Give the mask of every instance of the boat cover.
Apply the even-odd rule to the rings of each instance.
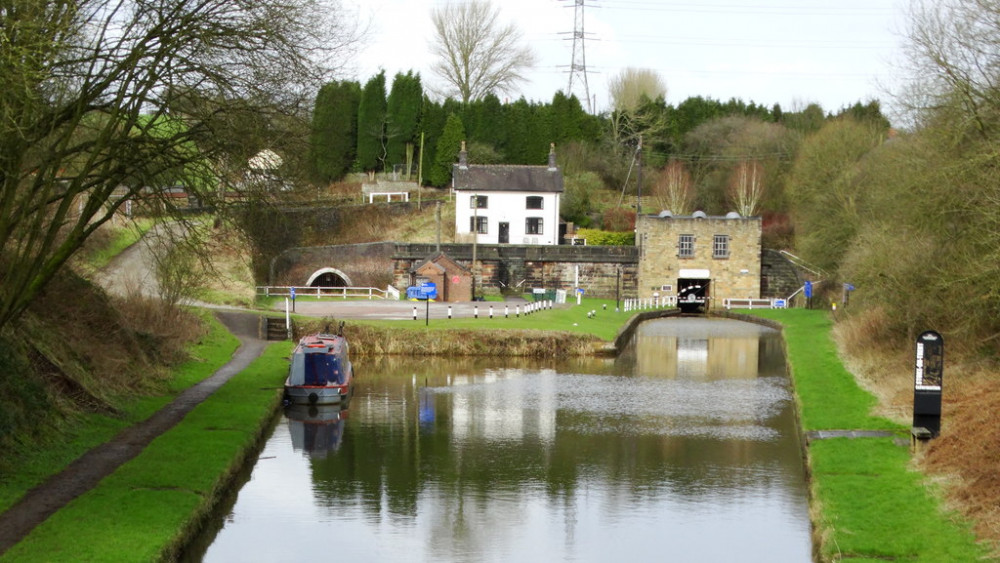
[[[293,385],[312,385],[345,384],[345,375],[342,370],[339,356],[331,353],[313,352],[307,350],[305,353],[298,351],[293,355],[290,371],[289,383]]]

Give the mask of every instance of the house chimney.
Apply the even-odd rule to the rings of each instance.
[[[461,143],[461,149],[459,153],[459,164],[458,162],[459,169],[468,169],[468,162],[466,146],[466,142],[463,140]]]
[[[550,143],[550,151],[548,157],[548,171],[554,171],[557,169],[556,162],[555,143]]]

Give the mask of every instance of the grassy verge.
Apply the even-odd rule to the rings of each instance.
[[[101,561],[146,561],[172,558],[194,528],[211,509],[232,475],[242,464],[246,455],[254,446],[280,400],[280,382],[285,369],[289,344],[278,342],[268,348],[261,357],[196,408],[178,425],[152,442],[141,454],[104,480],[94,489],[75,500],[39,526],[26,538],[2,556],[0,561],[47,561],[70,560]]]
[[[212,315],[204,315],[208,332],[191,350],[192,359],[177,367],[174,371],[168,394],[138,399],[120,407],[124,413],[124,417],[115,417],[99,414],[80,415],[62,424],[67,428],[41,447],[26,449],[18,458],[18,462],[0,481],[0,512],[8,509],[29,490],[63,469],[85,452],[108,441],[125,428],[148,417],[173,399],[177,394],[209,376],[229,360],[239,344],[238,340],[220,323]]]
[[[489,318],[490,301],[480,304],[478,319],[471,317],[444,319],[433,319],[425,326],[424,303],[417,303],[417,319],[376,321],[372,320],[362,320],[348,321],[348,327],[353,324],[381,328],[405,329],[414,333],[433,333],[437,331],[502,330],[536,330],[565,332],[594,336],[605,341],[612,341],[620,329],[636,312],[615,312],[615,300],[583,299],[580,306],[575,305],[537,311],[529,315],[516,316],[514,307],[510,305],[508,317],[504,317],[504,305],[493,304],[493,319]],[[588,317],[588,311],[595,311],[594,317]],[[316,319],[301,317],[301,321]]]
[[[853,563],[903,560],[917,562],[969,562],[984,560],[987,550],[977,543],[968,524],[943,508],[940,495],[922,474],[910,469],[911,456],[908,445],[908,429],[881,418],[869,416],[876,399],[856,385],[853,377],[842,366],[830,336],[831,323],[826,312],[794,309],[754,311],[748,313],[782,323],[804,431],[840,429],[875,429],[897,431],[897,438],[830,439],[811,441],[807,449],[816,550],[822,561],[848,560]]]

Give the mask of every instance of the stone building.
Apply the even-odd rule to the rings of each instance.
[[[658,215],[642,215],[637,217],[636,228],[639,251],[638,270],[638,292],[640,299],[658,296],[662,298],[677,297],[680,303],[687,293],[702,298],[709,307],[719,307],[725,298],[761,298],[761,246],[762,222],[760,217],[742,217],[735,213],[720,217],[697,212],[691,216],[673,216],[668,211]]]

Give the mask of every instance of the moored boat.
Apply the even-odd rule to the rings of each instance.
[[[353,369],[349,357],[349,347],[346,339],[340,334],[317,333],[303,337],[293,351],[288,376],[285,383],[285,401],[294,404],[322,405],[341,404],[349,399],[353,384]]]

